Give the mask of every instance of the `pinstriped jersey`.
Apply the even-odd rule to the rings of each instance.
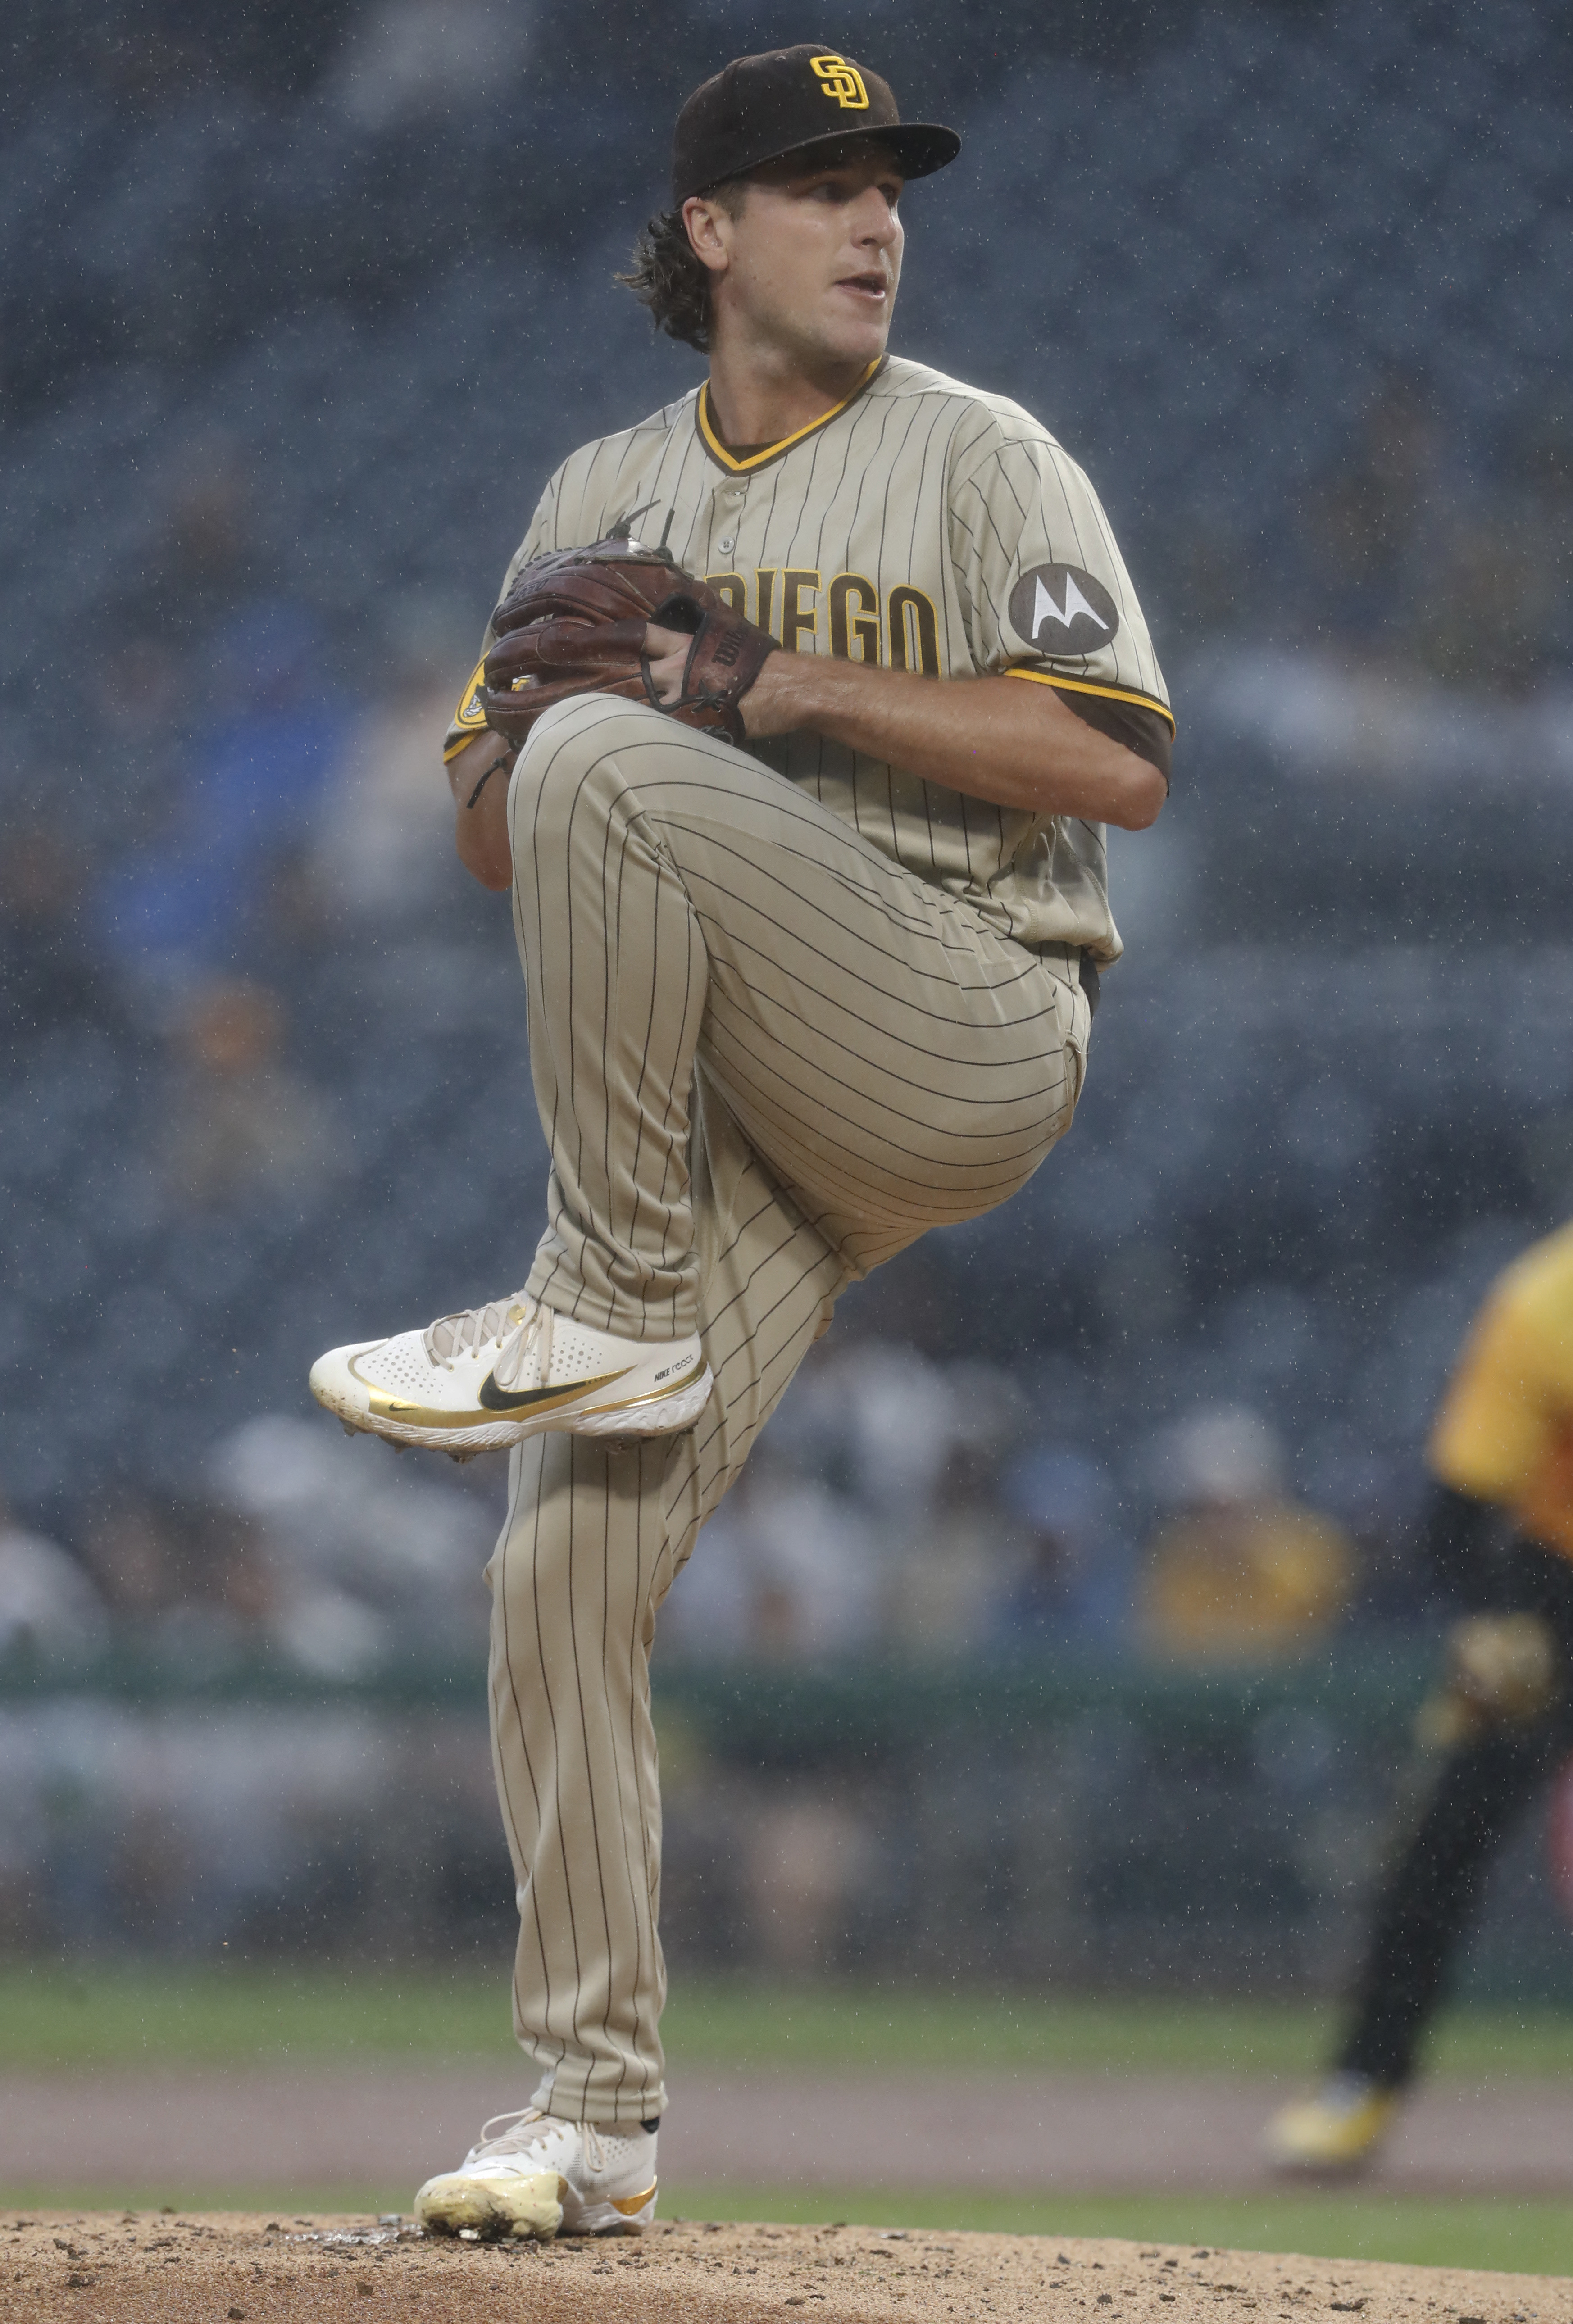
[[[1169,717],[1167,691],[1138,602],[1104,512],[1085,473],[1022,407],[904,359],[884,358],[847,401],[780,445],[736,453],[719,440],[704,386],[629,429],[582,447],[552,475],[503,586],[533,557],[593,542],[632,516],[636,539],[657,540],[785,648],[940,676],[1004,675],[1046,683],[1087,711],[1098,698]],[[997,806],[933,783],[806,731],[746,746],[921,877],[973,905],[994,925],[1024,943],[1084,945],[1106,964],[1122,949],[1109,908],[1103,826]],[[486,723],[475,696],[478,668],[449,733],[449,752]]]

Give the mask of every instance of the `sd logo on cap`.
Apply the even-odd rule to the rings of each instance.
[[[735,60],[690,95],[680,110],[674,134],[671,204],[679,211],[686,199],[784,156],[843,141],[849,134],[876,136],[891,152],[904,179],[925,177],[953,161],[961,148],[958,133],[940,124],[902,123],[893,93],[883,78],[839,54],[810,42]]]
[[[824,54],[810,58],[810,68],[824,86],[825,96],[835,99],[845,110],[867,109],[869,105],[867,91],[860,71],[838,55]]]

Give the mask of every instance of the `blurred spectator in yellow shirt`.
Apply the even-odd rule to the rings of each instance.
[[[1347,1605],[1356,1574],[1352,1545],[1336,1524],[1287,1498],[1282,1483],[1281,1445],[1269,1423],[1244,1406],[1204,1407],[1176,1425],[1160,1439],[1160,1477],[1175,1514],[1149,1542],[1138,1596],[1138,1635],[1144,1650],[1156,1656],[1198,1664],[1261,1661],[1293,1653],[1324,1636]]]

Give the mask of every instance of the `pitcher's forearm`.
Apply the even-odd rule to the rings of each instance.
[[[968,796],[1040,815],[1066,814],[1138,830],[1155,821],[1168,789],[1156,768],[1077,716],[1047,687],[1001,678],[937,679],[819,657],[780,652],[771,655],[742,705],[751,736],[808,730]]]
[[[506,812],[509,777],[516,752],[503,737],[488,731],[476,735],[446,765],[456,809],[456,848],[463,867],[486,889],[499,891],[512,884],[512,861]]]

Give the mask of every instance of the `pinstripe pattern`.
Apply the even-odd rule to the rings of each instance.
[[[626,1446],[556,1434],[530,1441],[513,1455],[509,1516],[490,1572],[494,1598],[491,1688],[495,1768],[517,1882],[521,1927],[514,1976],[514,2031],[540,2076],[532,2100],[560,2115],[605,2122],[647,2119],[665,2107],[659,2021],[666,1985],[659,1937],[661,1815],[647,1668],[658,1606],[827,1316],[844,1276],[833,1254],[773,1180],[710,1092],[695,1109],[694,1191],[702,1338],[717,1385],[707,1414],[692,1433]]]
[[[536,724],[509,791],[516,931],[527,986],[532,1080],[553,1157],[548,1221],[528,1287],[559,1312],[643,1340],[701,1333],[717,1389],[692,1434],[623,1447],[554,1434],[514,1453],[510,1512],[493,1564],[492,1708],[496,1777],[519,1886],[515,2030],[540,2073],[535,2103],[598,2121],[642,2119],[662,2109],[659,1797],[647,1665],[659,1603],[844,1286],[938,1222],[976,1215],[1021,1185],[1069,1125],[1081,1078],[1089,1017],[1067,954],[1033,955],[884,853],[808,794],[724,742],[689,733],[650,708],[589,695],[560,705]]]
[[[874,632],[849,632],[839,650],[887,664],[917,643],[892,614],[902,591],[918,590],[932,608],[934,670],[943,677],[1026,669],[1167,704],[1165,686],[1131,580],[1091,483],[1054,438],[1017,405],[902,359],[891,359],[846,408],[775,457],[735,474],[706,447],[691,394],[627,431],[583,447],[553,476],[504,585],[533,556],[595,540],[632,511],[649,508],[638,531],[656,538],[671,515],[670,547],[683,563],[726,591],[736,606],[797,650],[832,651],[832,592],[837,575],[865,581],[879,609]],[[758,742],[753,753],[830,808],[886,854],[979,910],[995,927],[1025,942],[1087,947],[1106,964],[1118,956],[1121,944],[1108,908],[1103,828],[1071,818],[1038,817],[967,797],[807,733]],[[1008,602],[1017,577],[1050,563],[1078,566],[1105,586],[1120,612],[1117,632],[1096,653],[1051,658],[1012,626]]]
[[[725,742],[676,727],[655,710],[593,695],[565,701],[541,719],[514,771],[510,797],[516,932],[527,986],[532,1080],[552,1154],[548,1223],[527,1287],[535,1298],[588,1324],[640,1340],[681,1338],[695,1328],[699,1296],[688,1158],[688,1095],[697,1052],[712,1087],[855,1278],[932,1226],[978,1215],[1022,1185],[1068,1124],[1078,1085],[1087,1009],[1065,958],[1032,954],[851,832],[837,816]]]
[[[647,1664],[662,1598],[843,1287],[937,1223],[976,1216],[1019,1188],[1069,1125],[1083,1074],[1088,1011],[1071,962],[1079,947],[1116,958],[1101,827],[995,807],[804,733],[742,752],[640,706],[590,695],[560,705],[539,721],[515,768],[509,795],[516,936],[526,980],[532,1080],[551,1155],[548,1219],[528,1287],[556,1311],[641,1341],[701,1333],[716,1390],[691,1434],[628,1444],[548,1434],[514,1452],[509,1516],[493,1563],[492,1709],[495,1772],[519,1890],[515,2027],[538,2071],[535,2104],[594,2121],[643,2119],[662,2110],[659,1793]],[[1131,584],[1087,479],[1019,407],[894,361],[821,426],[742,475],[704,442],[692,398],[575,454],[552,478],[508,577],[533,555],[599,539],[630,512],[787,646],[960,675],[1018,668],[1167,699]],[[1016,580],[1049,563],[1080,567],[1114,598],[1120,624],[1099,654],[1055,663],[1010,627]]]

